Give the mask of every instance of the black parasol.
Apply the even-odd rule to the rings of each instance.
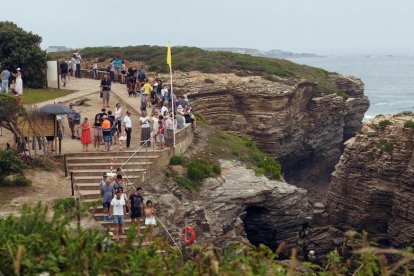
[[[48,114],[52,115],[67,114],[72,112],[72,110],[68,107],[61,104],[47,104],[40,108],[40,110]]]

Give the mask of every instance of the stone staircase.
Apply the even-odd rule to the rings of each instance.
[[[116,168],[123,166],[122,170],[124,173],[123,177],[127,187],[126,192],[128,196],[139,186],[145,190],[146,183],[153,173],[156,173],[157,169],[165,166],[170,154],[168,150],[154,150],[150,148],[147,150],[142,150],[135,153],[135,151],[103,152],[90,152],[70,153],[65,155],[65,170],[72,178],[75,192],[75,196],[79,198],[81,202],[99,202],[92,210],[94,219],[103,227],[113,229],[114,223],[103,221],[104,214],[102,206],[100,203],[100,182],[104,173],[109,172],[116,172]],[[124,227],[126,232],[129,228],[131,223],[130,214],[125,215],[125,222]],[[141,220],[141,234],[145,229]],[[126,237],[122,234],[121,239]]]

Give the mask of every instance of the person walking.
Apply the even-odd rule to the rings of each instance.
[[[130,118],[131,114],[128,110],[123,120],[124,122],[124,126],[126,134],[126,148],[129,148],[130,146],[131,139],[132,125],[131,120]]]
[[[108,212],[113,198],[115,193],[114,189],[111,184],[110,182],[110,178],[108,176],[105,180],[105,185],[102,186],[101,189],[100,193],[102,200],[104,215],[104,221],[108,222],[110,219],[111,213],[108,217]]]
[[[72,73],[73,79],[76,79],[77,75],[77,65],[76,54],[73,54],[72,58],[71,59]]]
[[[106,75],[105,73],[104,78],[101,82],[100,87],[102,92],[103,106],[104,107],[110,107],[109,105],[111,86],[111,80],[109,79],[107,73]]]
[[[149,234],[148,241],[152,241],[153,235],[153,227],[156,226],[155,211],[155,209],[151,200],[148,200],[145,205],[144,214],[145,212],[145,226],[149,228]]]
[[[64,59],[60,65],[61,80],[63,84],[63,88],[64,87],[66,86],[68,70],[68,65],[66,61]]]
[[[9,70],[5,69],[4,69],[1,74],[0,76],[1,80],[1,92],[3,92],[7,94],[8,92],[9,83],[9,79],[11,74]]]
[[[113,221],[115,225],[115,227],[114,231],[116,234],[117,240],[119,240],[120,236],[121,235],[123,231],[124,217],[126,213],[126,204],[125,200],[121,197],[121,190],[117,190],[116,193],[115,198],[112,199],[110,203],[110,210],[109,212],[110,216],[113,216]]]
[[[142,111],[141,114],[140,120],[141,130],[141,146],[145,144],[149,147],[150,145],[151,147],[151,134],[150,125],[149,123],[150,119],[148,116],[146,111]]]
[[[19,96],[23,95],[23,82],[22,77],[21,70],[22,69],[18,68],[16,69],[16,73],[12,75],[15,77],[15,90]]]
[[[81,131],[82,129],[81,136],[81,143],[83,146],[83,150],[84,152],[88,152],[88,146],[91,142],[91,133],[90,129],[91,127],[88,121],[88,118],[84,118],[84,121],[81,126]]]
[[[135,192],[129,196],[128,204],[130,212],[131,220],[132,222],[136,221],[137,223],[137,231],[139,236],[140,234],[141,220],[143,214],[142,213],[144,209],[144,199],[142,195],[142,189],[141,187],[137,187]]]
[[[122,133],[122,108],[120,103],[117,103],[115,109],[115,120],[116,128],[118,129],[119,135]]]

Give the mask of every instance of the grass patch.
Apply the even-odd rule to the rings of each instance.
[[[187,160],[184,156],[180,155],[175,155],[171,157],[170,161],[170,165],[183,165],[185,164]]]
[[[29,179],[28,179],[23,175],[18,175],[13,179],[5,179],[7,178],[0,179],[0,187],[26,187],[31,185],[32,183],[33,182]]]
[[[406,122],[405,120],[403,127],[406,128],[414,128],[414,121],[412,120],[407,120]]]
[[[392,125],[392,122],[386,119],[385,120],[381,120],[378,124],[379,128],[382,130],[384,130],[388,125]]]
[[[252,140],[245,136],[240,136],[223,131],[214,130],[209,138],[208,150],[210,154],[216,158],[229,159],[235,158],[246,163],[246,166],[254,170],[255,170],[256,175],[264,175],[270,179],[280,180],[282,175],[282,168],[278,161],[269,154],[262,152]]]
[[[22,97],[22,103],[27,105],[31,104],[35,104],[49,100],[50,100],[65,96],[75,92],[74,90],[68,90],[46,89],[30,89],[28,88],[24,90],[24,93]]]
[[[378,148],[382,150],[380,151],[384,151],[388,153],[392,153],[392,152],[394,148],[393,144],[389,142],[385,139],[380,139],[377,145]]]
[[[277,78],[284,78],[286,81],[304,79],[317,83],[318,85],[316,93],[326,94],[339,93],[339,90],[333,82],[330,77],[335,74],[325,70],[305,65],[300,65],[287,60],[262,57],[256,57],[246,54],[242,54],[220,51],[209,52],[195,47],[172,47],[173,69],[186,72],[193,71],[198,71],[208,73],[235,73],[240,76],[262,76],[271,81],[281,81]],[[147,64],[147,69],[154,72],[164,73],[168,73],[168,67],[165,62],[166,47],[142,45],[140,46],[116,47],[88,47],[81,50],[81,54],[84,59],[91,58],[99,60],[104,60],[114,58],[117,54],[123,59]],[[59,52],[57,53],[49,53],[48,58],[53,60],[71,57],[72,52]]]
[[[176,176],[178,177],[174,177],[174,181],[181,187],[186,189],[190,191],[198,191],[200,187],[200,182],[196,182],[189,179],[185,177],[180,177]]]

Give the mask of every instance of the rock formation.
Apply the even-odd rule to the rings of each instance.
[[[369,106],[369,101],[363,93],[363,83],[358,79],[336,75],[332,75],[332,82],[347,95],[347,99],[336,94],[322,95],[316,95],[317,84],[303,80],[293,83],[283,79],[278,82],[268,81],[256,76],[240,77],[233,74],[221,74],[209,75],[187,73],[185,78],[177,80],[176,91],[190,93],[191,101],[196,111],[202,114],[208,123],[229,131],[240,133],[252,137],[261,149],[272,154],[280,160],[287,176],[297,175],[299,170],[306,169],[306,179],[311,175],[315,175],[319,178],[323,175],[329,176],[340,157],[343,142],[354,135],[361,128],[363,115]]]
[[[157,196],[153,198],[157,203],[157,212],[163,221],[173,233],[178,233],[183,224],[185,216],[191,225],[196,227],[197,236],[199,241],[205,241],[220,237],[246,237],[254,244],[264,243],[274,249],[283,241],[287,242],[286,255],[290,254],[288,249],[298,246],[299,234],[302,230],[304,224],[308,223],[311,219],[310,207],[305,190],[296,187],[283,182],[269,180],[265,177],[256,177],[254,172],[232,161],[221,160],[222,174],[221,178],[210,178],[205,180],[201,190],[198,195],[187,193],[171,180],[167,185],[162,180],[159,185],[154,184],[150,194]]]
[[[404,127],[404,123],[414,119],[414,113],[404,113],[396,116],[379,116],[364,125],[360,134],[346,142],[346,148],[332,176],[332,180],[328,198],[328,210],[330,223],[341,230],[354,229],[359,231],[364,230],[368,231],[370,238],[385,244],[401,247],[412,246],[414,242],[414,128]]]

